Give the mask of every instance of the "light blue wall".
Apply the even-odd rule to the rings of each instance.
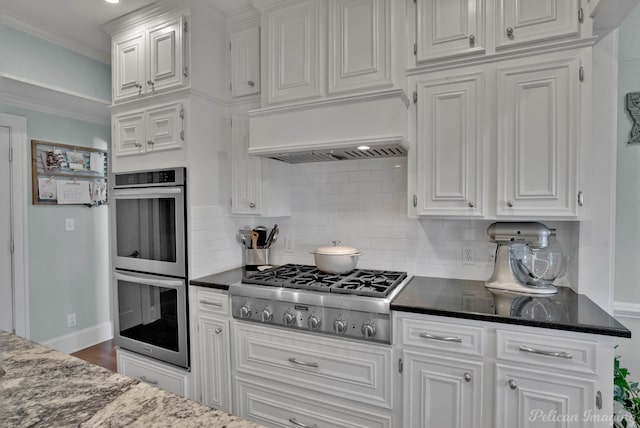
[[[29,193],[28,217],[30,338],[37,341],[45,341],[111,321],[110,293],[110,266],[108,234],[108,207],[58,206],[32,205]],[[6,26],[0,23],[0,73],[5,73],[42,86],[51,87],[100,99],[110,100],[111,88],[110,66]],[[0,112],[27,117],[27,141],[34,139],[104,149],[110,148],[110,127],[8,105],[0,100]],[[75,218],[75,232],[65,232],[65,218]],[[71,328],[67,327],[68,313],[76,313],[77,325]],[[31,163],[29,158],[22,167],[29,171],[29,192],[31,188]],[[55,97],[50,97],[51,107],[56,107]]]
[[[28,34],[0,23],[0,73],[5,73],[93,97],[106,100],[111,100],[111,76],[110,65],[95,60],[37,38]]]
[[[629,92],[640,92],[640,6],[637,6],[623,22],[619,28],[618,134],[617,143],[616,242],[615,288],[614,293],[615,301],[640,305],[640,149],[640,145],[636,144],[632,145],[628,144],[632,122],[625,106],[625,95]],[[632,340],[621,340],[618,352],[622,357],[622,364],[630,370],[635,381],[640,380],[640,319],[628,318],[620,318],[621,322],[632,331]]]

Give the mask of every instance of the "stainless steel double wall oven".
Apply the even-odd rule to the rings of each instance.
[[[113,178],[112,237],[112,248],[115,313],[115,343],[120,347],[182,367],[189,368],[187,298],[186,192],[186,168],[174,168],[161,170],[115,173]]]

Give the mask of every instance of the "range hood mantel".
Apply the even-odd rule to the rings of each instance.
[[[327,99],[292,105],[271,107],[249,111],[249,154],[275,159],[291,163],[407,156],[407,112],[409,101],[403,89],[393,89],[368,94]],[[356,147],[367,145],[369,149],[360,150]]]

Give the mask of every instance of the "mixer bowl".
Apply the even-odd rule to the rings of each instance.
[[[556,279],[564,274],[564,258],[558,242],[554,239],[547,248],[533,250],[525,246],[513,248],[512,260],[514,269],[513,270],[517,277],[521,282],[534,287],[546,287],[552,284]]]

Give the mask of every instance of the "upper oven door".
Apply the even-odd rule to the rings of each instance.
[[[185,223],[185,204],[184,187],[180,186],[125,189],[114,189],[113,194],[114,207],[113,222],[113,256],[115,268],[186,278]]]

